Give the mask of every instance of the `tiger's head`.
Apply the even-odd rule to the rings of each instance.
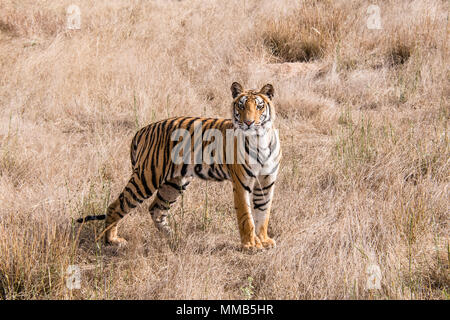
[[[272,101],[274,90],[273,86],[269,84],[264,85],[259,91],[253,90],[244,90],[240,83],[234,82],[231,87],[232,96],[233,98],[232,107],[233,123],[235,128],[246,131],[257,130],[255,131],[265,130],[271,128],[275,117],[274,107]]]

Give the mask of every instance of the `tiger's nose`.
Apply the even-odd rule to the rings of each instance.
[[[244,120],[244,122],[247,126],[251,126],[254,122],[253,120]]]

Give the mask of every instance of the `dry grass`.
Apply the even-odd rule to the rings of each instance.
[[[101,299],[105,298],[152,299],[449,299],[449,102],[448,1],[379,1],[383,30],[368,30],[366,25],[368,1],[301,1],[233,1],[77,1],[82,13],[81,31],[65,29],[65,10],[73,1],[3,1],[0,7],[0,299]],[[279,243],[276,249],[251,255],[238,251],[239,241],[230,185],[196,181],[172,210],[171,222],[176,229],[177,241],[173,251],[157,232],[144,204],[127,217],[119,229],[130,245],[119,250],[93,242],[103,224],[94,222],[79,229],[72,221],[83,215],[104,212],[109,202],[119,193],[130,174],[129,145],[136,128],[173,115],[229,116],[230,86],[234,80],[256,88],[269,81],[274,85],[279,116],[277,120],[284,156],[277,186],[269,232]],[[81,266],[81,290],[68,291],[65,284],[67,266],[73,264]],[[366,268],[371,264],[379,265],[382,273],[381,290],[366,290]],[[302,61],[300,65],[276,65],[267,63]]]

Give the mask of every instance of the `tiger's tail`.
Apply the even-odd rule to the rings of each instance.
[[[79,223],[81,223],[93,220],[103,220],[107,217],[106,216],[105,214],[101,215],[90,215],[83,218],[80,218],[76,220]]]

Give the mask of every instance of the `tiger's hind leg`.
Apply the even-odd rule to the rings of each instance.
[[[140,179],[139,175],[135,172],[130,179],[124,189],[116,200],[108,207],[106,215],[105,232],[105,244],[122,245],[126,244],[126,240],[117,236],[117,226],[120,221],[127,213],[152,195],[152,191],[144,181]]]
[[[191,179],[179,177],[170,180],[166,182],[159,188],[156,196],[153,202],[149,207],[149,211],[151,215],[153,221],[158,230],[162,232],[166,237],[170,238],[172,235],[172,231],[167,220],[168,212],[171,204],[173,204],[186,188],[189,183]]]

